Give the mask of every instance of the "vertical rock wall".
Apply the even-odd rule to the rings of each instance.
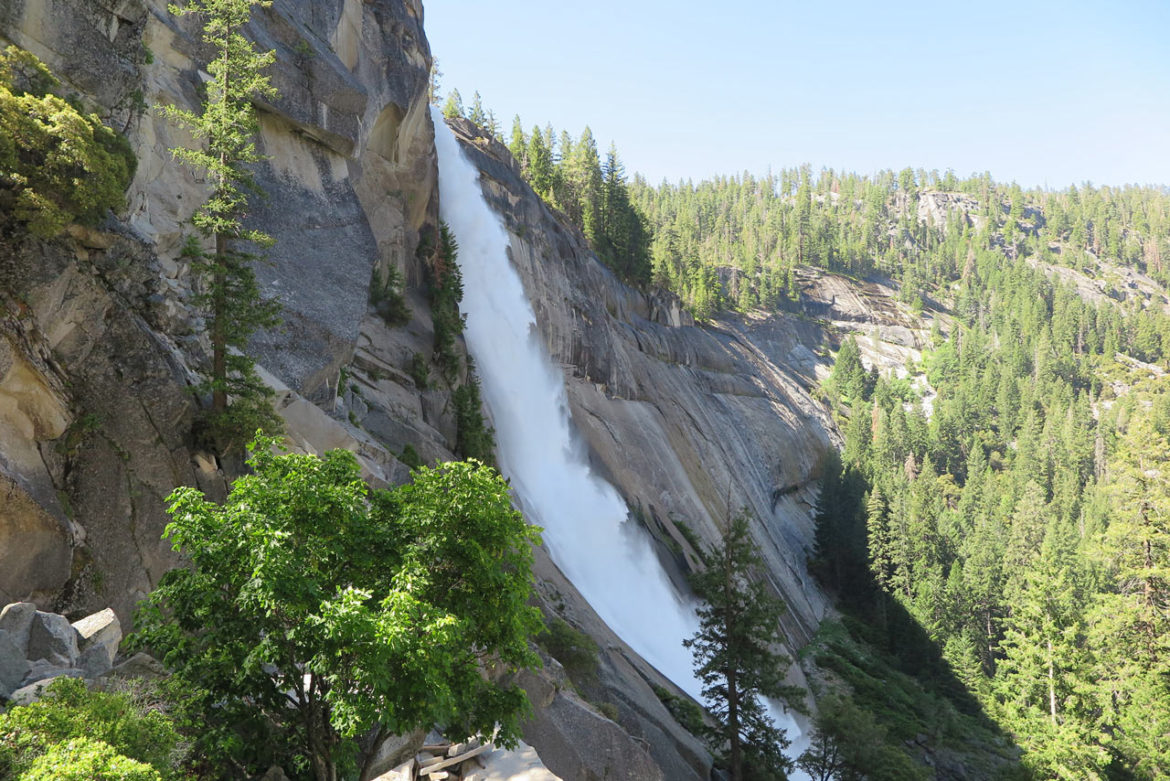
[[[160,537],[166,521],[164,497],[177,485],[196,484],[214,496],[225,493],[224,474],[213,456],[194,449],[190,430],[198,408],[189,389],[206,363],[208,347],[202,316],[189,303],[198,283],[179,250],[192,231],[188,219],[207,195],[200,174],[173,162],[169,149],[192,144],[186,132],[147,107],[171,105],[198,111],[205,59],[196,19],[171,17],[163,0],[15,0],[0,7],[0,43],[21,45],[45,61],[72,93],[115,128],[124,129],[140,161],[123,210],[94,230],[76,227],[60,239],[39,242],[7,223],[0,235],[0,506],[0,599],[32,599],[45,608],[77,614],[111,604],[128,625],[133,606],[177,559]],[[414,352],[429,354],[430,314],[418,304],[412,325],[392,334],[368,307],[372,272],[393,267],[415,282],[423,276],[414,252],[422,228],[437,218],[433,138],[426,98],[430,58],[418,0],[288,0],[256,14],[247,33],[278,56],[270,74],[280,96],[260,108],[260,151],[269,158],[254,171],[263,195],[253,199],[247,223],[279,239],[257,270],[265,292],[282,302],[284,325],[256,336],[251,350],[276,387],[293,442],[308,451],[340,446],[356,450],[372,480],[400,480],[406,471],[393,456],[407,442],[434,458],[451,455],[442,405],[424,423],[420,393],[403,369]],[[353,362],[360,347],[378,354],[366,362],[403,401],[385,414],[397,436],[380,440],[352,423],[347,405],[336,398],[341,370]]]

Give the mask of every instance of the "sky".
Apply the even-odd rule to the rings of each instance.
[[[962,2],[902,0],[731,0],[695,2],[688,0],[424,0],[426,33],[440,69],[442,94],[457,87],[468,107],[475,90],[500,121],[506,140],[516,113],[527,128],[548,123],[577,137],[588,124],[603,152],[614,142],[629,173],[640,172],[652,183],[810,165],[864,173],[908,167],[967,175],[989,171],[996,180],[1057,189],[1073,184],[1118,185],[1129,183],[1170,185],[1170,0],[980,0]]]

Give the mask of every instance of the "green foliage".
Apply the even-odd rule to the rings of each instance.
[[[833,369],[827,383],[843,401],[854,404],[869,400],[876,384],[875,378],[866,371],[861,361],[860,350],[854,337],[850,335],[843,340],[833,365]]]
[[[203,390],[211,392],[212,404],[205,431],[220,452],[240,446],[259,429],[272,433],[280,430],[280,420],[271,407],[272,392],[260,379],[245,351],[249,337],[258,329],[272,327],[278,322],[276,302],[262,299],[252,266],[257,256],[242,249],[243,245],[271,246],[272,237],[243,225],[250,191],[255,189],[250,168],[264,159],[256,150],[255,139],[259,126],[252,99],[273,99],[276,93],[264,71],[274,61],[275,52],[257,52],[242,32],[254,7],[269,7],[272,0],[189,0],[185,4],[168,6],[173,15],[197,15],[203,23],[203,42],[214,54],[207,64],[207,97],[199,114],[172,106],[161,107],[163,115],[186,128],[201,144],[200,149],[172,148],[173,157],[205,175],[212,193],[191,219],[203,237],[213,239],[214,249],[206,252],[189,243],[193,268],[207,283],[194,302],[209,313],[209,332],[213,355],[210,377]]]
[[[75,105],[52,92],[59,88],[59,82],[35,56],[12,45],[0,53],[0,206],[24,224],[35,235],[51,238],[71,222],[96,223],[112,208],[122,208],[124,192],[135,172],[136,160],[126,139],[104,125],[95,114],[83,114]]]
[[[706,727],[703,716],[703,712],[700,706],[688,698],[677,696],[665,688],[654,684],[653,689],[656,695],[678,723],[694,735],[702,736]]]
[[[456,426],[456,453],[462,458],[474,458],[487,463],[494,463],[494,432],[486,423],[483,416],[479,382],[470,355],[467,359],[467,375],[465,381],[454,390],[452,394]]]
[[[163,776],[152,767],[119,754],[108,744],[81,736],[53,746],[31,763],[27,771],[20,776],[21,781],[162,781]]]
[[[524,177],[536,194],[558,210],[582,232],[599,259],[627,282],[642,285],[651,281],[650,230],[645,217],[631,200],[625,170],[615,147],[611,144],[603,163],[590,128],[586,127],[575,143],[567,133],[562,135],[558,146],[551,126],[541,129],[535,126],[529,136],[525,134],[520,118],[515,116],[508,145]],[[484,114],[477,94],[469,119],[484,127],[491,113]],[[500,137],[492,119],[492,136]]]
[[[908,755],[889,740],[885,728],[878,723],[871,714],[853,705],[849,700],[839,696],[830,696],[819,701],[815,733],[810,746],[797,760],[797,765],[816,781],[910,781],[932,777],[927,768],[916,764]]]
[[[837,764],[839,778],[857,778],[868,768],[887,768],[881,778],[919,778],[926,769],[917,765],[906,747],[925,737],[929,746],[957,751],[971,767],[978,768],[978,777],[1009,775],[1017,764],[1012,750],[987,718],[958,709],[940,680],[915,667],[906,668],[898,657],[887,655],[875,646],[876,632],[848,615],[842,621],[825,621],[807,650],[818,666],[840,684],[835,690],[818,699],[816,730],[810,750],[797,761],[815,780],[828,765]]]
[[[419,254],[428,258],[431,277],[429,291],[434,329],[434,358],[446,383],[452,388],[452,402],[456,425],[455,452],[465,458],[475,458],[488,463],[494,462],[494,435],[483,418],[479,384],[472,359],[457,349],[457,340],[463,331],[466,318],[458,311],[463,292],[461,273],[457,262],[458,244],[446,223],[440,222],[437,246],[432,254],[429,243],[420,243]],[[427,369],[426,362],[416,354],[409,367],[418,388],[426,388]],[[463,382],[458,381],[462,372]]]
[[[941,692],[964,713],[972,710],[958,683],[1023,749],[1022,764],[1039,777],[1103,778],[1115,775],[1151,779],[1169,772],[1164,725],[1170,711],[1170,689],[1164,682],[1170,587],[1164,573],[1170,565],[1170,486],[1161,476],[1170,457],[1165,430],[1165,390],[1134,371],[1133,357],[1166,361],[1162,338],[1170,320],[1155,308],[1112,300],[1089,301],[1026,261],[1076,263],[1078,273],[1097,268],[1084,252],[1117,252],[1113,262],[1140,260],[1110,237],[1118,230],[1144,246],[1140,259],[1149,273],[1162,276],[1159,243],[1148,231],[1165,222],[1168,206],[1160,195],[1136,189],[1051,193],[1041,205],[1052,218],[1033,245],[1024,220],[1003,227],[994,242],[961,226],[947,225],[924,245],[912,284],[928,287],[953,278],[955,320],[945,340],[939,331],[922,363],[936,395],[929,420],[888,377],[877,380],[868,406],[851,405],[842,471],[860,481],[854,490],[823,488],[815,568],[838,587],[843,605],[872,629],[875,645],[894,654],[899,667]],[[1011,232],[1015,255],[1000,244]],[[1065,226],[1073,214],[1085,230]],[[1048,244],[1062,246],[1060,259],[1051,254]],[[838,358],[842,385],[849,375]]]
[[[545,623],[544,628],[535,638],[538,644],[562,665],[572,682],[579,687],[597,685],[599,646],[590,636],[576,629],[559,617],[554,617]]]
[[[408,372],[416,387],[420,390],[426,390],[429,386],[429,366],[426,357],[422,353],[416,352],[412,354],[411,359],[408,365]]]
[[[1164,284],[1170,279],[1165,236],[1170,220],[1170,197],[1159,188],[1085,186],[1060,192],[1029,190],[997,184],[986,173],[964,180],[919,170],[908,178],[887,170],[870,176],[805,166],[759,177],[746,174],[703,181],[652,186],[636,177],[629,188],[631,200],[644,216],[652,234],[651,253],[653,281],[679,294],[689,306],[707,316],[716,308],[783,310],[800,299],[796,270],[805,265],[863,278],[879,273],[900,284],[900,299],[915,310],[932,304],[930,299],[972,270],[971,254],[984,252],[1036,258],[1078,270],[1095,268],[1098,258],[1142,269]],[[964,202],[949,201],[943,222],[919,218],[919,203],[948,185],[955,187],[946,197],[963,196]]]
[[[243,28],[249,22],[253,7],[268,7],[272,0],[190,0],[182,5],[171,4],[169,11],[176,15],[197,15],[203,23],[203,42],[216,53],[205,66],[211,78],[206,84],[207,98],[200,114],[169,106],[160,107],[163,115],[184,126],[205,145],[202,149],[175,148],[170,151],[175,158],[206,174],[213,193],[192,219],[203,235],[253,242],[264,245],[272,242],[265,234],[242,227],[242,217],[247,205],[247,192],[254,186],[248,166],[264,159],[254,147],[259,126],[251,100],[255,97],[271,99],[277,94],[263,71],[275,61],[275,51],[258,53],[244,35]]]
[[[61,677],[49,684],[42,700],[0,714],[0,777],[24,779],[108,779],[122,781],[173,778],[179,756],[179,738],[173,723],[161,712],[150,709],[130,693],[89,692],[83,680]]]
[[[507,485],[493,469],[471,461],[414,470],[414,483],[385,491],[367,490],[353,454],[338,450],[320,457],[273,454],[274,440],[260,438],[248,459],[254,473],[238,479],[222,507],[208,502],[193,488],[180,488],[172,493],[167,537],[189,558],[192,567],[168,572],[139,611],[137,643],[154,649],[188,691],[189,718],[204,720],[198,747],[214,768],[242,767],[255,774],[277,761],[300,777],[356,773],[357,739],[376,726],[395,734],[439,723],[454,733],[490,735],[498,723],[497,742],[512,743],[529,704],[517,685],[493,684],[482,674],[488,665],[511,671],[538,663],[527,642],[540,625],[538,612],[525,604],[531,589],[531,547],[540,537],[510,505]]]
[[[444,117],[450,119],[464,116],[464,109],[459,91],[453,88],[449,94],[443,106],[442,111]]]
[[[456,340],[463,332],[465,321],[458,308],[463,294],[461,273],[457,262],[458,244],[446,223],[441,222],[438,230],[439,240],[437,249],[431,257],[429,266],[431,273],[429,292],[434,328],[434,357],[446,382],[451,386],[456,382],[461,366],[460,355],[456,347]]]
[[[406,443],[398,456],[398,460],[413,470],[423,465],[423,461],[414,447],[410,443]]]
[[[391,327],[405,325],[410,322],[411,312],[403,293],[404,280],[402,274],[395,267],[390,267],[384,280],[378,269],[374,270],[370,288],[370,302],[384,322]]]
[[[704,556],[706,569],[692,577],[692,586],[702,603],[697,612],[701,624],[697,634],[683,643],[694,655],[696,676],[703,682],[703,695],[716,725],[704,731],[709,744],[735,781],[745,778],[784,778],[793,762],[781,752],[790,744],[783,729],[776,728],[759,698],[766,697],[799,704],[801,691],[783,683],[791,660],[773,649],[784,641],[780,621],[785,605],[759,576],[763,564],[751,538],[747,515],[743,512],[729,520],[720,544]]]

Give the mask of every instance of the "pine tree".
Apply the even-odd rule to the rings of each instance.
[[[866,502],[867,535],[870,569],[878,586],[889,591],[893,578],[893,562],[885,499],[878,488],[870,492]]]
[[[703,683],[703,696],[716,723],[707,736],[709,743],[725,765],[732,780],[784,778],[793,762],[781,752],[789,743],[784,730],[776,727],[764,709],[763,697],[799,703],[799,691],[783,684],[790,660],[774,648],[784,640],[779,620],[785,608],[760,577],[762,562],[750,536],[747,513],[742,512],[729,521],[719,545],[703,557],[707,568],[693,578],[692,585],[703,603],[699,608],[700,630],[683,644],[694,654],[696,674]]]
[[[547,199],[551,193],[553,182],[553,166],[552,153],[541,130],[538,126],[534,126],[528,140],[527,155],[527,170],[530,184],[537,195]]]
[[[460,93],[457,88],[453,88],[449,94],[443,106],[442,113],[445,118],[450,119],[464,116],[464,109]]]
[[[467,119],[481,129],[488,129],[488,118],[482,104],[482,100],[479,92],[475,91],[473,97],[472,105],[467,114]]]
[[[433,57],[429,73],[428,88],[428,102],[433,106],[439,107],[441,83],[443,74],[439,66],[439,58]]]
[[[273,98],[276,93],[264,71],[274,60],[274,52],[259,53],[242,33],[254,7],[268,7],[272,0],[191,0],[184,6],[170,6],[177,15],[197,14],[203,21],[203,40],[216,54],[208,64],[207,98],[201,114],[166,106],[163,114],[187,127],[204,144],[202,149],[172,148],[174,157],[206,173],[212,193],[191,219],[201,234],[214,242],[214,250],[206,253],[191,241],[186,252],[208,283],[197,301],[209,310],[212,353],[210,435],[221,452],[250,439],[258,427],[273,431],[280,426],[269,400],[273,392],[257,377],[253,361],[242,352],[255,329],[276,324],[276,304],[262,300],[251,264],[255,256],[242,249],[245,245],[270,246],[274,240],[266,234],[243,226],[249,191],[253,186],[250,166],[264,159],[254,147],[259,124],[252,103],[254,97]]]
[[[513,121],[510,140],[508,146],[510,152],[516,161],[524,175],[528,176],[527,155],[527,142],[519,115],[515,115]]]
[[[580,217],[580,226],[591,246],[596,246],[601,236],[601,213],[602,179],[599,156],[595,140],[588,125],[584,130],[569,159],[566,164],[566,173],[573,183],[573,189],[577,200]]]
[[[1096,643],[1102,650],[1097,674],[1106,721],[1116,732],[1116,745],[1132,760],[1142,778],[1156,778],[1170,774],[1170,467],[1170,437],[1154,418],[1156,410],[1129,421],[1107,474],[1107,492],[1114,510],[1099,542],[1109,577],[1108,589],[1099,596],[1091,620]]]

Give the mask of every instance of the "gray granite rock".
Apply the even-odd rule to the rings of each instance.
[[[140,652],[114,666],[104,677],[157,679],[167,676],[167,671],[159,661],[147,654]]]
[[[29,663],[27,671],[20,685],[24,687],[34,682],[60,676],[67,671],[76,671],[81,674],[85,671],[80,667],[63,666],[48,660],[41,659]],[[80,675],[74,677],[85,677]]]
[[[123,635],[120,623],[113,609],[107,608],[72,624],[79,636],[79,648],[83,654],[96,647],[101,648],[107,657],[106,670],[111,666],[115,657]]]
[[[420,729],[404,735],[397,735],[391,736],[382,742],[375,750],[374,756],[367,762],[363,778],[380,778],[385,774],[391,772],[408,759],[412,759],[422,746],[426,736],[425,731]]]
[[[94,679],[111,670],[112,666],[111,656],[103,645],[95,644],[82,651],[76,666],[84,670],[86,679]]]
[[[19,687],[28,672],[29,664],[24,655],[23,650],[16,645],[10,632],[0,629],[0,698],[6,698]]]
[[[79,635],[64,616],[56,614],[37,611],[30,627],[27,651],[27,658],[31,661],[45,659],[61,667],[69,667],[75,665],[80,655],[78,643]]]
[[[9,633],[11,642],[20,650],[23,659],[26,655],[32,621],[37,610],[36,605],[30,602],[20,602],[6,605],[0,613],[0,629]]]

